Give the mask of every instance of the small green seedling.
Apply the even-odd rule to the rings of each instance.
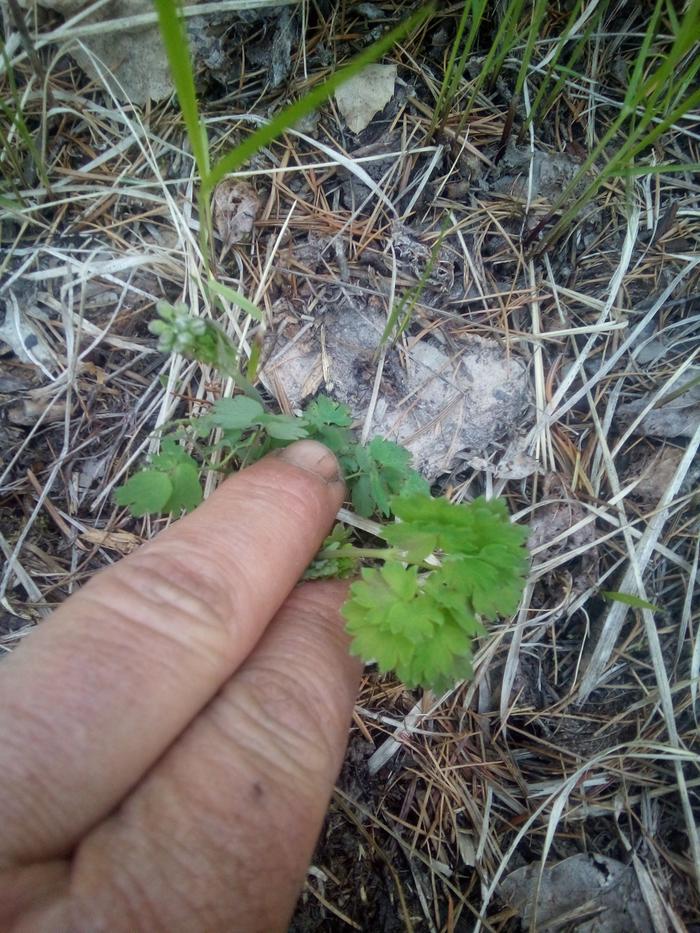
[[[358,577],[342,610],[352,637],[351,653],[376,663],[382,672],[394,671],[407,685],[441,691],[472,674],[472,638],[484,633],[483,623],[515,612],[520,601],[527,565],[525,542],[528,529],[511,523],[504,501],[479,499],[465,506],[431,497],[428,483],[412,468],[410,451],[379,436],[364,445],[357,442],[348,408],[322,395],[310,403],[299,417],[270,413],[253,387],[239,384],[244,394],[217,400],[204,414],[166,426],[160,454],[115,492],[115,501],[136,515],[189,511],[201,502],[200,465],[224,473],[249,465],[270,451],[302,438],[318,439],[335,453],[345,476],[351,505],[361,516],[387,519],[375,530],[382,547],[367,547],[353,542],[354,529],[337,525],[305,575],[307,579]],[[215,324],[191,317],[184,306],[159,305],[160,319],[151,325],[163,350],[176,351],[220,368],[238,381],[237,354],[228,337]]]

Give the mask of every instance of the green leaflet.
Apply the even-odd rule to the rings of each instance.
[[[118,505],[127,507],[136,518],[151,513],[167,513],[193,510],[202,500],[202,493],[198,478],[199,468],[196,462],[173,439],[166,439],[162,442],[160,454],[154,457],[150,468],[135,474],[122,486],[115,490],[114,497]]]
[[[377,512],[385,517],[392,513],[391,501],[393,496],[413,494],[417,497],[429,495],[429,485],[411,466],[411,454],[407,449],[380,437],[376,437],[366,446],[357,445],[354,451],[356,470],[361,474],[352,487],[352,502],[357,512],[366,518]]]
[[[115,490],[114,495],[115,502],[120,506],[127,507],[136,518],[147,514],[164,512],[167,504],[172,494],[173,486],[169,476],[165,473],[150,469],[140,471],[133,476],[122,486]]]
[[[359,559],[353,556],[332,556],[342,548],[347,548],[351,546],[352,530],[340,524],[336,524],[331,533],[322,544],[321,551],[324,556],[318,556],[307,569],[304,575],[305,580],[328,578],[343,579],[357,574]]]
[[[361,580],[352,585],[349,599],[341,611],[347,621],[347,630],[353,637],[351,652],[367,661],[375,660],[382,672],[395,671],[400,679],[410,687],[424,686],[439,692],[459,679],[471,675],[471,637],[483,632],[483,628],[464,600],[448,590],[440,579],[443,570],[436,570],[420,580],[416,566],[406,568],[396,563],[387,563],[380,569],[363,569]]]
[[[264,414],[264,408],[257,400],[242,396],[237,396],[233,398],[223,398],[214,403],[210,412],[200,416],[194,422],[200,435],[204,435],[214,428],[220,428],[224,430],[244,430],[254,426]]]
[[[268,414],[261,403],[247,396],[237,396],[233,398],[219,399],[212,407],[211,411],[192,420],[195,429],[200,436],[206,436],[211,430],[218,428],[225,432],[232,432],[227,435],[227,440],[232,446],[238,442],[244,432],[260,428],[271,438],[290,442],[306,437],[308,433],[303,419],[282,415]],[[261,454],[268,451],[262,449]]]
[[[407,496],[393,500],[392,508],[400,523],[387,526],[382,535],[388,543],[400,548],[414,546],[419,534],[425,550],[424,556],[437,549],[449,555],[475,556],[498,561],[509,555],[520,562],[519,566],[524,567],[525,553],[520,547],[527,538],[527,529],[511,523],[505,502],[501,499],[487,500],[481,497],[466,505],[455,505],[444,499],[435,499],[424,496]],[[486,546],[504,548],[506,552],[483,552]]]
[[[527,564],[524,544],[528,530],[510,523],[504,501],[479,499],[466,506],[420,496],[394,497],[389,506],[401,522],[384,527],[382,535],[410,561],[419,563],[436,550],[440,555],[441,565],[420,575],[416,565],[404,567],[403,563],[388,560],[380,569],[366,569],[350,590],[350,598],[342,610],[352,637],[351,653],[376,661],[383,673],[392,670],[409,686],[422,686],[440,692],[456,681],[471,675],[471,639],[484,631],[480,618],[492,620],[515,612],[521,598]]]
[[[312,432],[321,432],[328,426],[350,427],[352,423],[352,417],[347,407],[330,399],[326,396],[321,395],[307,406],[304,413],[305,421]]]

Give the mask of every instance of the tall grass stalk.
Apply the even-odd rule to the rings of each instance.
[[[670,50],[658,55],[652,51],[662,15],[667,8],[666,0],[657,0],[633,69],[620,111],[555,203],[553,213],[561,211],[564,205],[568,205],[540,245],[541,249],[554,242],[574,221],[582,207],[591,200],[606,181],[614,177],[628,177],[644,173],[648,168],[635,165],[635,159],[648,152],[659,138],[687,114],[700,106],[700,90],[697,86],[697,76],[700,69],[700,56],[690,57],[700,35],[700,0],[691,0],[682,19],[677,22]],[[582,181],[599,160],[602,165],[597,174],[577,196]],[[529,234],[531,241],[542,231],[548,217]],[[618,137],[623,140],[614,154],[609,155],[609,148],[617,143]],[[672,164],[662,169],[674,170]]]
[[[398,41],[433,13],[433,3],[426,5],[358,55],[350,64],[331,75],[328,79],[285,108],[212,166],[209,141],[204,122],[200,116],[190,53],[182,17],[176,0],[154,0],[162,36],[183,118],[200,179],[198,202],[200,221],[200,247],[205,263],[211,267],[211,246],[213,238],[211,219],[211,196],[216,185],[228,174],[235,171],[264,146],[279,136],[329,98],[340,85],[387,52]],[[244,308],[240,295],[236,300]]]
[[[548,63],[532,101],[529,115],[525,121],[520,134],[520,140],[523,140],[530,125],[545,114],[558,95],[566,78],[588,39],[588,29],[578,41],[571,38],[583,12],[583,0],[577,0],[570,12],[565,26],[554,47],[548,56]],[[529,59],[523,59],[517,80],[524,80],[531,66],[532,54]],[[559,61],[567,47],[573,41],[573,47],[565,66],[559,67]],[[556,81],[552,89],[553,78]]]
[[[431,250],[430,255],[417,283],[406,291],[397,303],[393,305],[374,357],[378,358],[390,339],[396,343],[410,323],[417,304],[428,285],[428,281],[438,260],[443,241],[449,230],[449,224],[445,223]]]
[[[500,73],[504,60],[520,39],[519,22],[526,0],[509,0],[478,75],[473,83],[468,100],[463,108],[462,114],[456,130],[458,134],[462,132],[471,115],[473,107],[480,93],[488,83],[493,84]]]
[[[459,93],[459,87],[464,75],[467,63],[479,31],[484,14],[489,6],[488,0],[465,0],[464,6],[450,51],[437,101],[435,105],[433,122],[430,131],[431,136],[438,127],[443,128]],[[470,28],[465,39],[464,35],[467,24],[471,20]]]

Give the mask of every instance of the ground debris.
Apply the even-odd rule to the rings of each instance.
[[[530,195],[533,199],[540,197],[553,201],[574,177],[579,168],[578,164],[567,155],[560,153],[550,153],[539,149],[532,151],[511,145],[504,154],[498,165],[497,176],[491,184],[491,190],[524,199],[528,193],[530,171],[532,176]]]
[[[415,467],[430,481],[449,470],[460,452],[482,452],[492,443],[507,437],[518,427],[529,406],[529,382],[524,365],[516,356],[507,354],[497,343],[481,338],[468,338],[459,342],[450,354],[429,338],[408,340],[408,354],[390,346],[386,353],[369,435],[381,435],[406,446],[413,454]],[[270,341],[270,360],[264,370],[284,392],[290,404],[299,407],[316,392],[325,391],[349,406],[360,425],[365,421],[378,365],[376,357],[385,323],[383,316],[370,307],[356,308],[346,305],[320,316],[316,327],[296,339],[292,332],[285,334],[287,346],[276,351],[274,342]]]
[[[668,446],[662,449],[651,453],[639,461],[635,460],[630,469],[625,475],[625,481],[640,480],[631,492],[631,496],[639,501],[643,507],[652,508],[656,506],[672,480],[685,452],[682,448]],[[688,472],[680,490],[681,495],[685,494],[697,481],[700,476],[700,464],[696,464]]]
[[[250,235],[254,225],[259,209],[259,201],[256,193],[250,184],[232,179],[225,179],[215,187],[212,199],[213,215],[218,233],[226,250]]]
[[[637,433],[655,437],[670,438],[683,436],[692,437],[700,425],[700,370],[690,370],[690,374],[679,380],[669,392],[666,401],[662,396],[634,428]],[[652,401],[654,393],[650,393],[618,407],[618,414],[623,424],[629,424],[636,420]]]
[[[36,367],[38,373],[50,378],[60,369],[58,357],[50,346],[43,333],[40,323],[32,313],[35,294],[20,292],[16,294],[11,291],[5,300],[5,310],[4,319],[0,325],[0,343],[5,344],[21,362]]]
[[[141,104],[167,97],[172,91],[169,69],[157,24],[149,24],[133,28],[93,34],[82,39],[84,48],[71,48],[71,54],[87,75],[101,83],[106,83],[117,99]],[[152,12],[152,0],[111,0],[81,20],[83,24],[96,23]],[[41,0],[41,6],[60,12],[68,19],[90,6],[85,0]]]
[[[336,90],[335,96],[338,107],[350,130],[355,133],[359,133],[368,126],[373,118],[383,109],[393,96],[397,72],[396,66],[375,64],[368,66],[359,73],[351,78]]]
[[[533,924],[538,933],[553,933],[564,928],[573,928],[579,933],[628,933],[633,930],[637,933],[654,933],[654,927],[633,867],[602,855],[590,855],[581,853],[544,868],[540,877],[540,862],[532,863],[510,873],[501,884],[501,895],[519,914],[526,928]]]
[[[541,506],[530,522],[530,536],[527,544],[531,551],[538,553],[539,559],[555,557],[571,549],[584,548],[595,538],[595,523],[591,522],[569,533],[569,531],[584,520],[587,514],[580,502],[568,495],[566,490],[559,477],[549,473],[545,478],[545,497]]]

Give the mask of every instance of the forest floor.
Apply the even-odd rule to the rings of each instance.
[[[442,931],[595,930],[700,930],[700,746],[697,723],[700,623],[694,595],[698,570],[700,182],[689,172],[608,179],[555,244],[541,248],[533,236],[619,107],[645,22],[643,4],[621,2],[590,37],[543,118],[521,133],[548,46],[544,30],[521,99],[514,102],[518,49],[507,56],[497,78],[480,89],[463,127],[459,118],[484,58],[476,46],[446,120],[435,130],[432,115],[462,4],[446,5],[382,59],[391,83],[388,98],[364,128],[353,132],[335,99],[257,154],[225,194],[237,209],[219,212],[218,276],[259,304],[265,321],[256,334],[233,313],[223,323],[245,348],[261,337],[261,387],[279,409],[290,413],[321,390],[350,405],[364,436],[380,433],[407,445],[436,492],[462,502],[481,494],[504,495],[515,518],[530,525],[532,568],[520,611],[490,629],[479,645],[474,678],[441,697],[422,695],[368,669],[358,698],[346,759],[292,930]],[[0,444],[1,648],[8,651],[76,587],[159,531],[166,520],[134,519],[113,503],[112,492],[158,443],[158,427],[226,391],[210,368],[159,352],[147,328],[158,299],[186,300],[196,315],[210,313],[199,290],[194,168],[175,99],[128,105],[74,63],[61,15],[44,10],[30,28],[55,39],[36,44],[44,75],[39,81],[8,15],[4,27],[14,79],[42,163],[21,159],[22,176],[0,201]],[[219,153],[405,15],[411,3],[308,3],[244,14],[223,10],[189,20],[202,112]],[[698,162],[700,114],[685,117],[656,143],[655,158]],[[376,353],[390,309],[411,293],[410,320],[396,343]],[[561,30],[564,17],[552,14],[547,29]],[[544,858],[536,910],[532,890]],[[605,593],[632,594],[632,606]]]

